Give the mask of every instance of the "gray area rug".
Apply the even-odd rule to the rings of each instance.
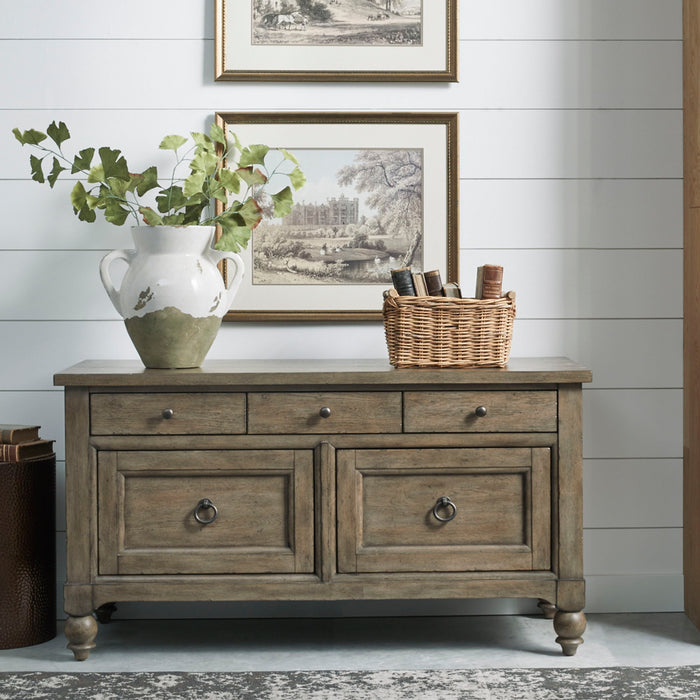
[[[375,699],[388,700],[420,699],[455,700],[643,700],[700,699],[700,666],[641,668],[515,669],[388,671],[251,672],[231,673],[48,673],[42,672],[0,673],[0,699],[130,700],[136,698],[152,700],[288,700],[292,699],[317,700]]]

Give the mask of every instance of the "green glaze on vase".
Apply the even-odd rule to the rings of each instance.
[[[221,318],[214,315],[203,317],[194,317],[173,307],[163,309],[147,313],[143,316],[134,316],[124,320],[127,331],[144,365],[150,368],[188,368],[199,367],[204,360],[217,334],[221,324]]]

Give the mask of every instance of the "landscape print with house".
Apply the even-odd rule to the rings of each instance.
[[[277,44],[318,46],[339,45],[373,46],[377,45],[412,46],[422,45],[423,9],[421,0],[252,0],[252,44],[257,45],[273,45]]]
[[[253,232],[251,248],[253,262],[252,285],[368,284],[391,284],[391,269],[408,265],[415,271],[423,271],[424,226],[423,207],[423,149],[293,149],[307,180],[289,215],[281,219],[264,219]]]

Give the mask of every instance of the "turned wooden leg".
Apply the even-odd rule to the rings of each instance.
[[[583,612],[568,612],[559,610],[555,613],[554,620],[554,628],[557,635],[556,642],[560,644],[564,655],[571,656],[575,655],[578,648],[583,642],[582,635],[586,627],[586,619]]]
[[[68,640],[67,648],[72,650],[77,661],[82,661],[87,659],[91,650],[96,647],[94,641],[98,629],[96,619],[91,615],[80,617],[69,617],[66,621],[64,628],[65,635]]]
[[[95,611],[95,615],[99,623],[103,624],[107,624],[111,622],[112,613],[116,612],[117,608],[116,604],[112,602],[101,605]]]
[[[557,606],[543,599],[539,599],[538,606],[542,611],[545,619],[554,619],[557,610]]]

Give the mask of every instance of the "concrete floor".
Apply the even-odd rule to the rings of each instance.
[[[558,667],[653,666],[700,665],[700,633],[682,612],[647,614],[590,614],[583,644],[575,657],[564,657],[556,643],[551,621],[536,615],[503,615],[493,616],[288,619],[196,620],[115,620],[98,628],[97,647],[86,662],[75,662],[71,652],[66,649],[61,624],[57,638],[43,644],[19,649],[0,650],[0,671],[100,672],[105,671],[243,671],[415,669],[463,669],[473,667]]]

